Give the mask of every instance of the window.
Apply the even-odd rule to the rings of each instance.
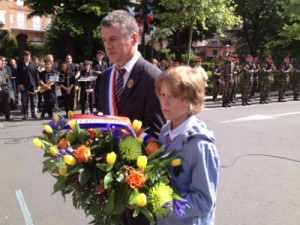
[[[40,17],[36,16],[32,18],[33,25],[33,29],[36,30],[40,30],[41,28],[41,22]]]
[[[16,3],[17,6],[24,6],[24,0],[17,0]]]
[[[5,23],[5,11],[1,10],[0,11],[0,23],[6,24]]]
[[[20,28],[24,28],[25,26],[25,18],[24,13],[17,13],[17,27]]]
[[[218,56],[218,50],[217,49],[213,49],[213,56]]]

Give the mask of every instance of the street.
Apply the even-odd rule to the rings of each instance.
[[[215,225],[300,225],[300,140],[299,136],[300,132],[299,120],[300,116],[300,103],[293,101],[289,98],[287,103],[276,102],[274,98],[271,104],[261,105],[256,100],[252,106],[243,107],[239,101],[230,108],[220,108],[220,102],[216,103],[210,101],[206,102],[207,107],[199,116],[215,134],[221,165],[217,201],[217,208]],[[0,169],[1,173],[0,180],[0,225],[84,225],[91,221],[91,218],[87,218],[82,211],[73,209],[71,198],[64,200],[59,193],[52,195],[54,180],[50,175],[42,173],[43,152],[32,145],[32,137],[40,134],[43,128],[42,124],[48,120],[32,120],[22,121],[18,113],[14,112],[14,122],[7,122],[0,116]]]

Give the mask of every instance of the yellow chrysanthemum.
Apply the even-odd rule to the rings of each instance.
[[[173,200],[172,197],[173,189],[169,186],[163,183],[158,183],[153,187],[151,188],[149,193],[148,196],[148,201],[152,206],[154,214],[161,217],[167,216],[169,209],[168,207],[163,207],[165,203],[171,202]]]
[[[122,158],[130,161],[133,160],[137,160],[137,159],[141,154],[142,156],[142,149],[141,145],[136,138],[132,137],[127,137],[121,140],[119,145],[121,156]]]

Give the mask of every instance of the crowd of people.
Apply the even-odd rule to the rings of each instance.
[[[68,111],[75,111],[79,103],[82,114],[86,114],[86,108],[91,113],[95,112],[95,107],[98,96],[98,92],[97,88],[99,83],[99,77],[102,73],[108,67],[107,63],[103,60],[105,52],[98,50],[94,61],[86,60],[81,65],[73,63],[71,55],[67,55],[64,62],[59,63],[55,62],[52,54],[47,54],[43,60],[36,56],[31,56],[30,51],[24,51],[21,59],[17,63],[14,58],[7,62],[6,56],[0,56],[0,113],[5,116],[6,121],[12,121],[11,110],[19,106],[23,116],[22,119],[26,120],[30,114],[32,118],[37,119],[39,118],[44,119],[46,115],[52,118],[53,112],[60,110],[60,106],[63,105],[67,116]],[[41,113],[39,117],[37,113]]]

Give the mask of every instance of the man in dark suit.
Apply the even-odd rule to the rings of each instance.
[[[158,96],[155,91],[154,84],[156,78],[161,72],[160,70],[142,57],[138,50],[139,34],[139,29],[136,20],[127,12],[123,10],[118,10],[110,13],[101,21],[101,36],[104,43],[105,50],[113,66],[106,70],[101,76],[101,81],[99,89],[99,100],[97,104],[97,110],[106,115],[127,116],[131,121],[137,119],[143,122],[143,127],[149,128],[146,132],[153,136],[152,137],[157,138],[161,128],[165,121],[161,110]],[[126,209],[124,215],[124,225],[146,225],[150,223],[146,219],[141,213],[138,217],[132,218],[133,210]]]
[[[101,82],[99,90],[99,100],[97,106],[97,111],[109,115],[117,115],[129,117],[132,121],[135,119],[142,120],[144,128],[149,128],[147,132],[155,138],[158,136],[160,129],[165,122],[160,107],[159,98],[155,91],[154,84],[155,79],[161,72],[160,70],[142,57],[138,50],[139,34],[139,29],[136,20],[128,12],[121,10],[117,10],[107,15],[101,22],[101,36],[104,43],[105,50],[110,60],[114,65],[104,72],[101,77]],[[120,75],[118,71],[122,69],[126,70],[122,76],[122,88],[120,97],[116,96],[116,86]]]
[[[98,50],[96,55],[96,59],[93,63],[92,67],[94,71],[95,75],[97,78],[95,86],[95,100],[96,106],[99,98],[99,90],[98,90],[101,80],[101,76],[102,72],[106,70],[108,67],[107,63],[103,60],[105,53],[103,51],[99,50]]]

